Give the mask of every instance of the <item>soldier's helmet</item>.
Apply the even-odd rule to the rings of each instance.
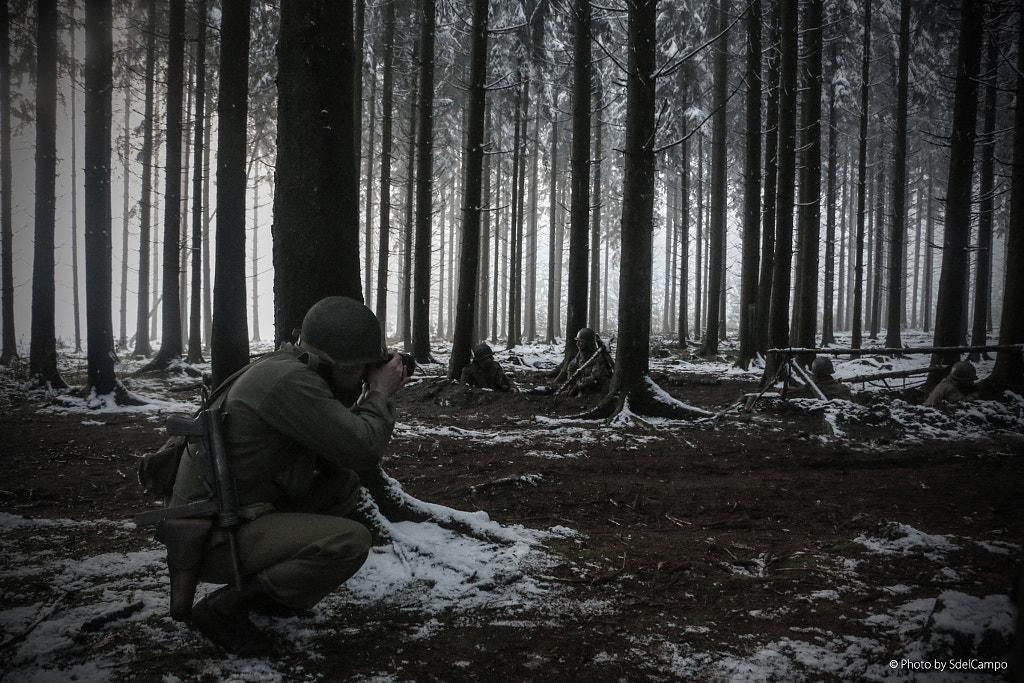
[[[975,368],[969,361],[959,361],[954,363],[950,372],[949,376],[955,380],[960,381],[972,381],[976,380],[977,376]]]
[[[473,348],[473,353],[474,359],[479,360],[493,356],[493,352],[490,346],[485,343],[481,343]]]
[[[331,361],[340,366],[367,364],[387,361],[390,355],[383,346],[379,321],[373,312],[361,303],[349,297],[333,296],[321,299],[310,308],[304,317],[301,329],[301,340],[330,356]]]
[[[597,335],[593,329],[586,327],[579,330],[575,338],[576,341],[587,343],[596,343]]]
[[[834,373],[834,367],[832,362],[829,358],[820,356],[815,358],[811,365],[811,370],[814,375],[818,377],[823,377],[828,376]]]

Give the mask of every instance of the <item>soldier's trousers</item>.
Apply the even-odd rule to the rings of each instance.
[[[239,527],[237,533],[240,559],[244,576],[255,575],[264,591],[278,603],[296,609],[309,609],[358,571],[367,558],[371,543],[371,534],[361,523],[337,515],[350,506],[348,501],[329,494],[336,492],[347,498],[348,491],[336,490],[337,484],[331,480],[326,487],[316,487],[307,500],[311,505],[292,505],[288,508],[308,507],[313,510],[271,512]],[[232,560],[226,535],[218,534],[213,544],[206,549],[200,576],[201,580],[215,583],[229,583],[233,581]],[[331,489],[325,496],[325,489]]]

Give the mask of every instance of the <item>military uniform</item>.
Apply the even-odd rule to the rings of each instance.
[[[588,352],[585,348],[580,348],[567,367],[566,375],[575,385],[571,390],[573,394],[586,393],[601,393],[607,389],[608,383],[612,376],[612,368],[606,355],[596,348]],[[600,354],[599,358],[594,359],[579,375],[572,379],[578,370],[585,365],[595,353]]]
[[[968,398],[972,386],[962,386],[962,383],[951,377],[948,376],[939,382],[925,400],[924,406],[935,407],[943,403],[955,404]]]
[[[367,557],[371,542],[370,532],[359,523],[342,517],[353,509],[358,498],[358,478],[353,472],[376,469],[394,428],[395,408],[390,398],[378,392],[368,392],[350,409],[335,397],[327,380],[316,369],[316,359],[299,348],[284,344],[281,351],[249,368],[232,385],[222,407],[226,415],[223,431],[245,523],[237,531],[243,575],[254,575],[263,591],[277,603],[297,609],[309,609],[358,570]],[[199,578],[218,584],[232,581],[230,552],[224,534],[214,533],[204,553]],[[181,460],[171,506],[208,498],[208,490],[195,459],[189,453]]]
[[[843,399],[848,400],[852,399],[852,392],[849,387],[841,383],[830,375],[822,377],[814,377],[813,380],[822,393],[829,399]]]
[[[491,356],[477,358],[464,366],[461,372],[460,380],[463,384],[505,392],[511,390],[512,386],[511,382],[501,367]]]

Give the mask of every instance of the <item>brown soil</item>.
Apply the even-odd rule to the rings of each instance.
[[[1020,554],[999,556],[966,544],[950,558],[961,580],[936,585],[935,567],[919,556],[869,561],[851,540],[891,519],[927,533],[1018,543],[1024,538],[1024,465],[1021,435],[997,434],[988,439],[902,442],[893,434],[866,427],[841,439],[822,439],[829,430],[821,415],[771,402],[748,416],[732,414],[716,423],[655,429],[642,423],[622,428],[626,441],[573,444],[536,442],[514,447],[435,436],[398,441],[385,468],[416,498],[464,510],[486,510],[494,520],[540,529],[562,524],[583,536],[554,549],[564,560],[550,572],[580,604],[592,598],[610,601],[616,609],[593,616],[584,610],[535,620],[529,627],[494,625],[498,615],[441,615],[432,637],[410,638],[424,616],[398,609],[356,610],[347,615],[344,647],[322,647],[318,660],[291,655],[305,675],[341,680],[389,672],[399,680],[669,680],[673,677],[640,644],[653,638],[695,651],[743,653],[749,644],[793,636],[794,628],[860,636],[857,617],[873,609],[887,585],[908,584],[912,596],[934,597],[944,589],[976,595],[1008,594]],[[160,444],[162,419],[130,414],[102,415],[103,427],[82,425],[89,416],[40,413],[36,403],[14,401],[0,411],[3,446],[0,511],[34,518],[125,519],[151,504],[135,482],[136,457]],[[473,429],[534,430],[533,416],[570,416],[590,405],[583,399],[476,391],[427,379],[400,395],[400,418]],[[715,412],[755,389],[750,382],[695,376],[664,383],[669,392],[692,404]],[[796,600],[796,596],[837,587],[827,562],[852,555],[864,558],[859,585],[828,605]],[[159,654],[129,667],[136,680],[159,680],[172,673],[186,680],[203,680],[195,667]],[[524,461],[516,456],[521,447],[585,452],[584,457]],[[518,373],[521,386],[544,382],[540,374]],[[1006,642],[988,654],[1006,658]],[[521,480],[526,473],[543,475],[537,482]],[[879,654],[878,676],[890,657]],[[637,449],[632,442],[654,435]],[[148,532],[134,531],[141,545]]]

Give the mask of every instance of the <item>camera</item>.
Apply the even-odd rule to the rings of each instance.
[[[412,377],[415,371],[416,367],[416,362],[412,354],[404,353],[400,353],[401,358],[405,368],[407,376]]]

